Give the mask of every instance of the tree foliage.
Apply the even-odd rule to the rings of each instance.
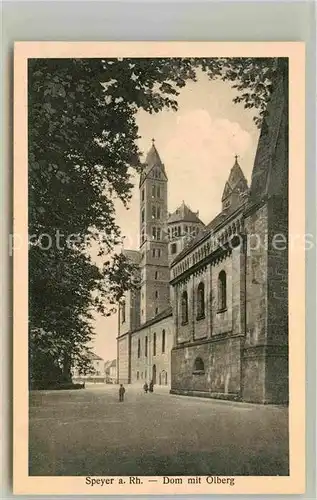
[[[268,101],[270,97],[276,76],[279,70],[278,58],[218,58],[216,59],[198,59],[194,60],[195,67],[200,67],[212,79],[219,79],[230,84],[232,88],[236,90],[237,95],[233,99],[233,103],[242,103],[246,109],[254,109],[254,120],[257,127],[260,127],[265,114]]]
[[[205,71],[210,78],[219,78],[230,83],[238,92],[235,102],[242,102],[246,108],[254,108],[256,123],[260,124],[270,93],[277,62],[273,59],[179,59],[29,59],[28,82],[29,204],[29,307],[30,362],[35,378],[47,366],[47,371],[61,369],[66,378],[72,364],[87,363],[87,346],[93,337],[92,317],[94,310],[109,315],[125,291],[134,285],[134,266],[121,254],[113,254],[113,250],[121,241],[120,229],[116,223],[114,201],[119,198],[126,207],[130,203],[132,185],[129,168],[140,169],[140,152],[137,146],[138,132],[136,117],[139,108],[154,114],[165,108],[177,110],[177,96],[188,80],[196,81],[197,69]],[[103,257],[103,265],[98,265],[91,260],[91,247],[97,247],[99,256]]]

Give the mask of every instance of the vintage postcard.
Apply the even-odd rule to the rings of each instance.
[[[14,267],[14,488],[16,494],[64,495],[237,494],[284,494],[305,493],[305,325],[304,252],[310,242],[305,232],[305,157],[304,102],[305,48],[303,43],[123,42],[16,42],[14,66],[14,233],[11,238]]]

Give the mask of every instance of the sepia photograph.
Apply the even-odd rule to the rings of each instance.
[[[26,381],[27,475],[33,478],[80,477],[91,493],[107,493],[91,486],[140,485],[145,483],[169,485],[204,485],[206,494],[216,484],[232,488],[239,477],[291,478],[290,433],[292,364],[290,360],[290,261],[299,241],[290,229],[290,57],[272,52],[265,56],[197,56],[125,55],[105,50],[103,56],[84,57],[61,55],[27,56],[24,69],[27,73],[26,97],[27,183],[26,244],[16,232],[11,244],[12,249],[27,249],[27,293],[24,326],[27,339]],[[296,334],[304,339],[304,323]]]

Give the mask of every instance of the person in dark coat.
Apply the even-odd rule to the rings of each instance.
[[[119,393],[119,402],[125,401],[124,400],[125,389],[123,385],[124,384],[120,384]]]
[[[154,385],[152,380],[149,385],[149,392],[153,393],[153,391]]]
[[[143,387],[145,393],[147,393],[149,388],[147,383],[146,381]]]

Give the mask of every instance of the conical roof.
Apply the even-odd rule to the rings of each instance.
[[[159,167],[164,175],[165,179],[167,179],[167,177],[164,165],[162,162],[158,152],[155,146],[155,142],[153,138],[152,143],[152,145],[150,149],[147,154],[145,162],[143,166],[142,172],[140,178],[140,185],[141,185],[146,177],[150,174],[151,170],[155,167]]]
[[[153,141],[152,146],[148,152],[146,158],[146,163],[147,167],[153,168],[151,167],[158,166],[163,167],[163,164],[161,160],[158,152],[155,146],[155,144]]]
[[[235,162],[230,172],[229,177],[225,185],[222,197],[223,202],[227,197],[231,195],[231,193],[237,189],[242,193],[248,190],[248,186],[247,181],[237,159],[237,156],[235,156]]]

